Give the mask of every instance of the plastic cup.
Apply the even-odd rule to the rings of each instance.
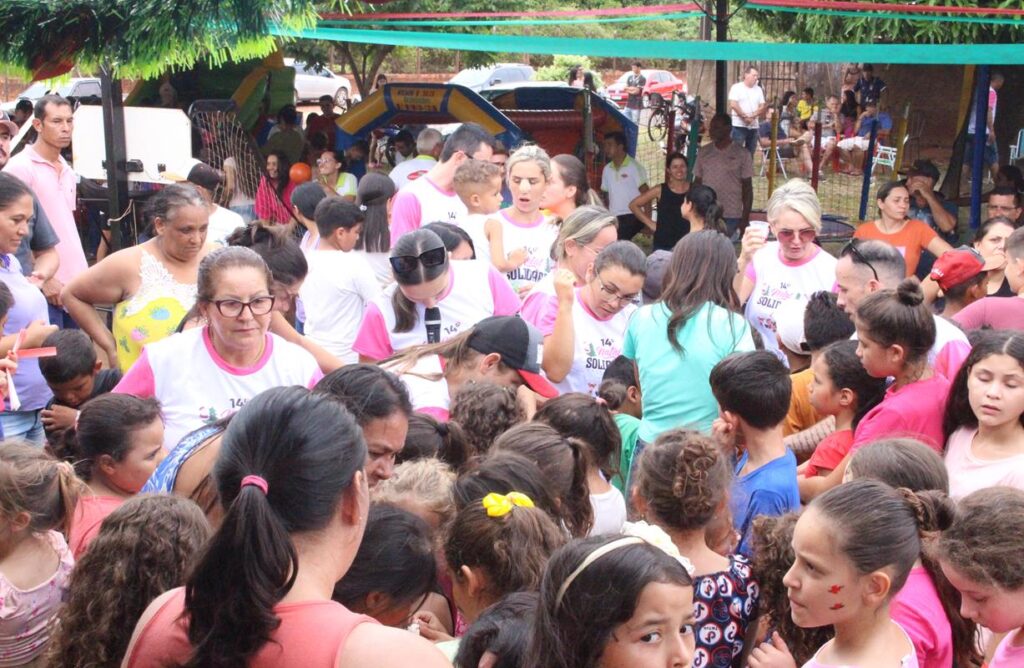
[[[763,240],[767,240],[769,233],[769,223],[766,221],[749,221],[749,227],[758,232]]]

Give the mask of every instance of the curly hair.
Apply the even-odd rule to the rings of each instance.
[[[59,624],[48,651],[48,667],[99,668],[118,664],[125,652],[136,623],[150,602],[168,590],[182,585],[195,556],[210,535],[210,527],[201,510],[192,501],[169,495],[143,495],[129,499],[104,520],[100,531],[85,554],[79,559],[71,575],[70,597],[61,611]]]
[[[479,382],[461,387],[452,398],[449,422],[457,424],[461,429],[466,443],[471,449],[473,454],[485,454],[496,438],[512,427],[525,421],[525,415],[517,400],[515,392],[511,388],[487,382]]]

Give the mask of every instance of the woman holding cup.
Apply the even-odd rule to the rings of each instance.
[[[745,317],[760,334],[766,350],[771,350],[785,362],[776,338],[774,314],[783,303],[791,300],[808,299],[814,292],[831,289],[835,282],[836,259],[814,243],[821,228],[821,206],[816,194],[809,184],[794,178],[775,191],[767,207],[768,224],[751,222],[744,233],[738,263],[739,271],[734,282],[741,303],[745,303]],[[776,240],[768,241],[769,234],[774,234]]]

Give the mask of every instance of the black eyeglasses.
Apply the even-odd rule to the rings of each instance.
[[[878,281],[880,280],[876,270],[868,259],[860,251],[858,247],[860,241],[857,239],[851,239],[841,251],[840,256],[843,257],[850,255],[853,257],[855,262],[865,265],[871,270],[875,280]]]
[[[443,246],[438,248],[425,251],[417,256],[395,256],[388,258],[392,268],[397,274],[408,274],[415,270],[419,264],[426,268],[435,267],[444,264],[447,258],[447,250]]]
[[[212,302],[216,307],[219,313],[224,317],[235,318],[240,316],[245,308],[248,308],[253,316],[261,316],[270,313],[273,308],[275,301],[274,296],[267,296],[263,297],[258,297],[247,302],[232,299],[220,300],[216,300]]]

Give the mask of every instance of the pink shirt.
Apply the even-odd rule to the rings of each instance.
[[[78,177],[63,157],[59,158],[60,172],[38,153],[34,146],[29,146],[10,159],[4,171],[21,179],[35,194],[60,240],[56,247],[59,258],[59,266],[55,276],[61,282],[65,284],[88,268],[74,214],[76,207],[76,192]]]
[[[891,387],[886,391],[883,401],[865,415],[856,428],[851,453],[874,441],[885,438],[906,437],[918,439],[942,454],[944,441],[943,424],[944,411],[950,387],[950,381],[939,373],[927,379],[909,384],[897,390]]]
[[[953,316],[953,320],[965,329],[970,330],[988,326],[994,329],[1005,329],[1024,330],[1024,298],[1016,297],[987,297],[972,303]]]
[[[69,546],[76,560],[80,558],[91,541],[99,532],[103,520],[123,503],[125,499],[111,496],[81,496],[76,505],[69,533]]]
[[[468,210],[454,191],[442,189],[427,174],[407,184],[396,194],[393,202],[390,227],[392,248],[402,235],[432,222],[446,222],[454,224],[466,215]]]
[[[1024,642],[1024,638],[1018,638],[1020,631],[1009,633],[1000,643],[997,648],[992,659],[988,664],[988,668],[1018,668],[1024,665],[1024,644],[1014,644],[1015,642],[1020,643]]]
[[[919,566],[912,569],[905,585],[895,596],[891,608],[891,616],[907,633],[913,643],[920,667],[925,668],[948,668],[953,665],[953,653],[951,625],[940,600],[938,592],[932,579],[924,567]]]
[[[977,428],[961,427],[951,434],[947,443],[945,461],[950,483],[949,495],[955,499],[960,499],[978,490],[996,486],[1007,486],[1024,490],[1024,453],[1000,459],[981,459],[972,453],[972,443],[978,432]]]

